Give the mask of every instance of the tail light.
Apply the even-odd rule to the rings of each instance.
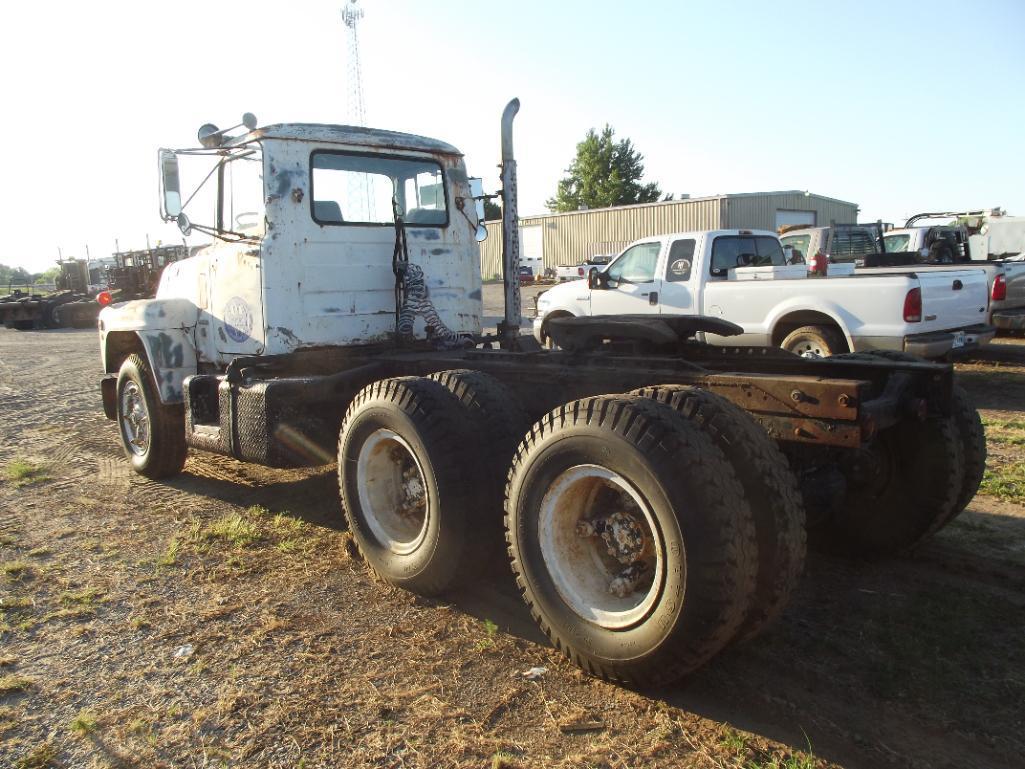
[[[1007,289],[1006,284],[1006,279],[1004,274],[998,274],[995,278],[991,292],[991,299],[994,301],[1002,301],[1006,300]]]
[[[917,287],[909,290],[905,298],[903,312],[904,321],[909,323],[922,321],[922,304],[921,289]]]
[[[96,296],[96,300],[101,306],[105,307],[112,303],[112,294],[108,291],[102,291]]]
[[[825,254],[820,251],[811,258],[809,266],[809,271],[811,274],[825,276],[827,275],[828,265],[828,260]]]

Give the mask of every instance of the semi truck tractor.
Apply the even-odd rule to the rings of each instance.
[[[558,350],[545,350],[521,328],[516,166],[512,130],[518,100],[504,109],[501,137],[505,314],[495,334],[481,333],[480,184],[469,178],[460,151],[445,142],[408,134],[350,126],[287,124],[260,126],[247,114],[238,135],[205,125],[197,148],[160,150],[163,218],[214,236],[214,244],[166,267],[155,298],[112,304],[99,317],[102,401],[134,470],[151,479],[169,478],[207,451],[273,467],[335,465],[346,524],[368,565],[386,582],[423,594],[438,594],[466,581],[504,552],[531,613],[556,647],[590,673],[615,681],[645,683],[671,680],[701,667],[726,647],[757,635],[785,606],[801,574],[808,536],[832,550],[869,555],[909,550],[963,510],[979,486],[986,455],[979,418],[946,365],[864,352],[818,360],[766,348],[708,346],[696,334],[738,335],[742,329],[719,317],[669,315],[565,318],[550,324]],[[180,160],[208,162],[218,204],[210,211],[188,210]],[[248,177],[253,208],[230,207]]]

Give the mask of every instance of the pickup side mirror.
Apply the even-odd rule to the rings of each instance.
[[[159,153],[159,158],[161,185],[161,216],[164,221],[176,220],[182,213],[182,206],[179,170],[177,155],[171,150],[161,149]]]
[[[603,272],[592,268],[588,273],[587,278],[588,288],[594,290],[603,290],[608,288],[608,276]]]

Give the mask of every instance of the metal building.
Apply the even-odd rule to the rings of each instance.
[[[776,230],[779,226],[791,224],[825,225],[831,222],[852,223],[857,221],[857,204],[801,191],[782,191],[723,195],[572,212],[520,217],[520,230],[523,261],[533,267],[536,275],[543,268],[576,264],[593,255],[618,253],[626,245],[636,239],[673,232],[725,228]],[[481,272],[485,281],[501,276],[501,222],[487,222],[489,236],[481,245]]]

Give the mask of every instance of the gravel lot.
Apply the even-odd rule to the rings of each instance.
[[[0,542],[0,766],[133,767],[553,767],[1020,767],[1025,750],[1025,510],[1017,478],[1025,451],[1025,344],[1004,340],[981,358],[958,365],[959,375],[986,417],[992,464],[985,490],[956,522],[910,557],[869,563],[812,554],[802,586],[779,623],[763,636],[730,652],[674,688],[634,692],[587,678],[549,647],[532,623],[502,563],[487,580],[443,601],[425,600],[375,582],[355,555],[340,513],[333,467],[298,472],[269,470],[194,451],[181,477],[159,484],[131,474],[99,402],[97,341],[94,331],[0,332]],[[487,313],[500,314],[500,287],[487,287]],[[548,671],[534,682],[519,674],[536,665]]]

